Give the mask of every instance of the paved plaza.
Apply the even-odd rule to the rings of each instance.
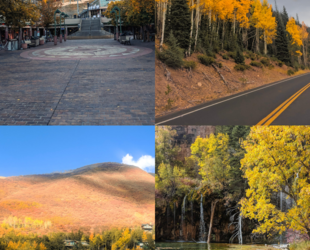
[[[122,45],[111,39],[92,40],[70,40],[54,46],[51,42],[41,46],[25,50],[13,51],[0,51],[0,125],[150,125],[154,124],[155,76],[155,69],[154,64],[155,58],[154,43],[145,43],[134,40],[132,45]]]

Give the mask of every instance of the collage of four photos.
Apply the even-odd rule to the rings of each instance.
[[[310,0],[0,0],[0,250],[253,250],[310,250],[310,51]]]

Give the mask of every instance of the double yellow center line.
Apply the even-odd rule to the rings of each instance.
[[[282,113],[304,92],[310,87],[310,83],[307,84],[307,85],[293,95],[280,105],[272,112],[258,123],[257,125],[269,125]]]

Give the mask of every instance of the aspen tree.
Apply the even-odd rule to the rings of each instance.
[[[302,40],[300,27],[296,24],[295,20],[292,16],[287,23],[286,28],[287,32],[291,35],[291,43],[292,45],[296,45],[299,47],[303,44]],[[301,50],[298,50],[294,52],[300,57],[303,54],[299,51]]]
[[[302,26],[300,30],[301,32],[301,38],[302,42],[303,52],[304,65],[307,66],[307,54],[306,47],[307,47],[306,45],[308,40],[309,34],[307,31],[308,27],[306,26],[304,22],[302,22]]]

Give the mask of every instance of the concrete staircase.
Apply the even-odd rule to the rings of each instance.
[[[101,25],[99,17],[98,19],[83,19],[81,25],[81,30],[74,33],[69,36],[68,35],[68,40],[79,39],[109,39],[114,37],[114,35],[113,34],[103,30],[101,30]]]

